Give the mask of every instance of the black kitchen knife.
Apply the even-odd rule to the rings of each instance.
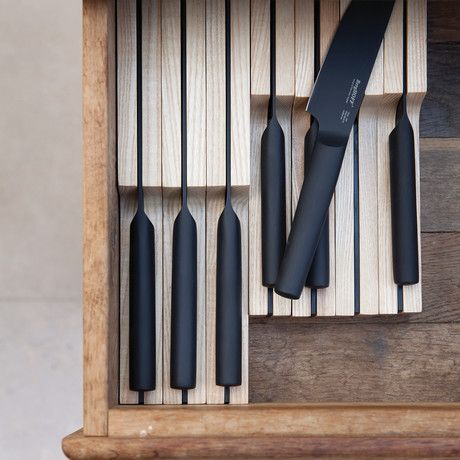
[[[417,222],[416,179],[414,132],[408,116],[407,109],[407,4],[407,0],[404,2],[403,41],[403,94],[398,106],[396,117],[396,126],[390,135],[389,141],[390,153],[390,174],[391,196],[393,265],[394,281],[399,286],[415,284],[419,283],[418,229]]]
[[[303,184],[294,219],[279,272],[275,289],[278,294],[293,299],[299,298],[306,280],[317,247],[321,232],[339,175],[349,136],[363,99],[369,78],[394,6],[394,0],[353,0],[342,19],[317,80],[307,108],[311,115],[318,121],[319,129],[308,172]]]

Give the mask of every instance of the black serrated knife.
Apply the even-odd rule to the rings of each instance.
[[[299,298],[311,266],[322,228],[334,191],[340,171],[349,136],[363,99],[369,78],[394,6],[394,0],[353,0],[342,19],[316,82],[307,110],[318,121],[319,129],[308,172],[303,184],[294,219],[279,272],[275,289],[278,294],[293,299]]]

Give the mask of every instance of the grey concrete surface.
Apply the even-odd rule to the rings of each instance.
[[[81,341],[81,26],[81,0],[0,0],[0,367],[1,371],[0,386],[0,457],[11,460],[36,459],[51,460],[64,458],[59,445],[62,436],[80,427],[82,422]]]

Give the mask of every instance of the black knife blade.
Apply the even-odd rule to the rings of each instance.
[[[319,129],[308,172],[303,184],[295,215],[276,283],[276,292],[282,296],[295,299],[299,298],[312,262],[340,171],[349,135],[357,115],[388,23],[394,6],[394,0],[353,0],[343,17],[317,79],[307,109],[318,122]]]

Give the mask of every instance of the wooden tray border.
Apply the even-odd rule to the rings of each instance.
[[[64,452],[71,459],[92,459],[174,457],[299,457],[328,456],[339,457],[460,458],[460,403],[442,404],[312,404],[305,405],[265,404],[251,404],[247,406],[209,406],[183,407],[153,406],[143,408],[118,405],[118,336],[109,332],[118,329],[118,223],[119,215],[116,182],[116,145],[115,68],[115,0],[83,0],[83,33],[84,209],[84,428],[62,440]]]

